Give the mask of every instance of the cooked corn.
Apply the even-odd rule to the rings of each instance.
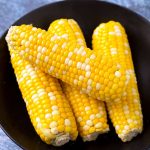
[[[57,79],[50,76],[49,75],[42,72],[36,67],[32,66],[29,62],[24,60],[17,54],[16,54],[14,50],[10,50],[11,54],[11,60],[18,83],[20,89],[23,97],[32,123],[36,131],[42,140],[48,144],[52,144],[53,145],[58,146],[62,145],[66,143],[70,140],[75,140],[78,134],[75,119],[69,104],[64,95]]]
[[[109,127],[107,123],[107,117],[104,102],[100,101],[97,100],[90,97],[86,94],[80,93],[79,90],[76,89],[65,83],[66,84],[62,84],[63,90],[71,105],[77,122],[77,125],[79,133],[83,140],[84,141],[90,141],[95,140],[98,136],[100,134],[105,133],[109,131]]]
[[[63,90],[72,107],[77,123],[78,130],[81,137],[82,137],[83,141],[90,141],[95,140],[98,136],[98,135],[109,131],[109,127],[107,123],[107,117],[104,102],[94,99],[85,94],[84,94],[77,89],[65,83],[61,82],[62,84]],[[72,29],[76,34],[75,33],[76,38],[74,41],[78,44],[82,45],[82,46],[86,47],[86,43],[84,37],[80,28],[76,22],[74,20],[70,19],[66,20],[65,19],[63,23],[68,24],[70,25]],[[80,76],[79,78],[81,79],[84,77]],[[91,84],[89,80],[89,85]]]
[[[103,57],[103,53],[97,56],[95,52],[90,51],[88,48],[74,42],[78,33],[74,33],[70,25],[65,23],[64,19],[60,19],[55,21],[51,24],[49,33],[42,29],[36,28],[31,25],[12,26],[9,30],[6,39],[8,43],[14,49],[23,57],[30,61],[30,62],[35,64],[42,70],[48,73],[53,76],[58,78],[67,83],[73,86],[80,88],[83,92],[88,94],[94,98],[101,100],[109,101],[118,98],[120,98],[125,89],[126,85],[126,80],[125,70],[124,66],[118,69],[117,62],[119,60],[115,60],[109,55]],[[84,42],[80,38],[79,43]],[[91,81],[90,86],[88,83]],[[121,84],[115,84],[119,82]],[[82,76],[84,78],[79,78]]]
[[[106,56],[109,55],[112,59],[116,60],[118,69],[123,68],[121,67],[125,68],[126,74],[126,79],[127,77],[126,84],[127,86],[125,91],[122,93],[122,97],[120,98],[115,99],[114,101],[106,102],[108,110],[109,115],[118,135],[121,139],[123,142],[129,141],[138,134],[142,132],[143,124],[141,108],[140,99],[137,86],[136,78],[132,61],[132,58],[130,49],[126,34],[124,29],[121,25],[120,23],[112,21],[109,21],[111,22],[101,24],[96,28],[93,34],[93,47],[94,51],[97,51],[97,53],[103,53],[105,57]],[[120,80],[117,84],[123,84]]]

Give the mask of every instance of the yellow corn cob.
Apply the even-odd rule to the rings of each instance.
[[[63,90],[71,105],[76,119],[79,133],[83,140],[84,141],[90,141],[95,140],[98,136],[100,134],[105,133],[109,131],[109,127],[107,123],[107,117],[104,102],[94,99],[85,94],[80,93],[76,88],[74,88],[67,84],[62,84]]]
[[[94,51],[97,51],[97,53],[103,53],[104,55],[108,55],[113,58],[111,59],[117,60],[118,65],[118,69],[124,67],[126,70],[126,79],[127,77],[126,84],[127,86],[125,91],[122,93],[122,97],[115,100],[114,101],[106,102],[108,110],[109,115],[118,135],[121,139],[123,142],[129,141],[138,134],[142,132],[143,124],[141,108],[140,99],[137,86],[136,78],[132,61],[132,58],[127,36],[124,29],[121,25],[120,23],[112,21],[109,21],[111,22],[101,24],[96,28],[93,34],[93,41],[92,41]],[[118,82],[117,84],[122,84],[122,82]]]
[[[65,97],[59,84],[58,80],[42,72],[36,67],[32,66],[29,62],[24,60],[17,54],[12,50],[10,50],[11,54],[11,60],[18,83],[20,89],[23,97],[32,123],[36,131],[42,140],[48,144],[51,144],[55,146],[60,146],[66,143],[70,140],[75,140],[78,134],[75,119],[72,112],[69,104]]]
[[[100,134],[107,132],[109,129],[107,122],[107,117],[104,102],[100,101],[97,101],[97,100],[90,97],[85,94],[83,94],[77,89],[65,83],[61,82],[63,89],[64,92],[72,107],[77,123],[79,133],[84,141],[90,141],[95,140],[98,136]],[[75,33],[76,39],[74,40],[76,43],[86,47],[86,43],[84,37],[80,28],[76,22],[74,20],[70,19],[63,20],[63,23],[68,24],[70,25],[74,33]],[[82,78],[82,76],[79,77]]]
[[[33,27],[32,25],[28,25],[14,26],[10,28],[8,33],[6,39],[8,43],[14,49],[23,57],[30,61],[30,62],[35,64],[42,70],[48,73],[53,76],[58,78],[67,83],[71,85],[79,88],[83,91],[91,96],[96,99],[109,101],[118,98],[120,98],[122,94],[125,89],[126,76],[125,75],[125,70],[123,67],[119,69],[117,65],[115,60],[108,56],[103,56],[103,54],[96,56],[96,53],[91,51],[86,47],[82,46],[74,41],[78,33],[74,33],[70,25],[65,23],[64,19],[60,19],[53,22],[50,27],[49,33],[44,30],[37,28]],[[81,81],[80,79],[81,75],[83,77]],[[80,44],[82,41],[80,38]],[[92,83],[89,85],[89,81]],[[115,84],[119,82],[121,84]]]

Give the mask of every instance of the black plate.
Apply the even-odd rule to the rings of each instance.
[[[26,15],[17,21],[14,25],[27,24],[32,24],[35,26],[45,29],[47,29],[50,23],[54,20],[60,18],[73,18],[78,22],[82,29],[89,47],[90,47],[90,43],[93,30],[99,23],[104,22],[111,20],[119,21],[126,29],[131,47],[137,76],[138,82],[142,103],[144,118],[144,129],[143,133],[130,142],[126,143],[122,143],[117,137],[112,127],[111,131],[107,134],[100,136],[95,142],[83,143],[79,138],[77,142],[71,143],[71,142],[62,147],[58,148],[51,146],[47,145],[43,143],[35,132],[31,124],[22,98],[16,82],[15,76],[12,69],[10,62],[10,58],[5,39],[5,33],[0,41],[0,123],[2,127],[9,136],[20,146],[26,149],[31,150],[44,150],[49,149],[53,150],[55,149],[68,150],[73,149],[77,150],[81,149],[92,150],[111,150],[145,150],[149,147],[150,149],[150,81],[150,24],[147,20],[133,12],[125,8],[112,4],[104,2],[96,1],[65,1],[61,2],[53,3],[37,9]]]

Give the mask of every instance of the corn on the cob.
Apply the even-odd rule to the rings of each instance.
[[[22,95],[26,104],[26,107],[32,123],[36,131],[42,140],[48,144],[51,144],[55,146],[60,146],[66,143],[70,140],[75,140],[78,134],[75,119],[69,104],[65,97],[59,84],[58,80],[42,72],[36,67],[32,66],[28,61],[22,59],[19,55],[15,53],[15,50],[10,49],[11,57],[11,61],[18,83],[20,89],[22,93]]]
[[[79,33],[74,33],[70,25],[64,23],[64,19],[60,19],[53,22],[50,27],[49,33],[44,30],[37,28],[33,27],[32,25],[28,25],[14,26],[10,28],[8,33],[6,39],[8,43],[14,49],[23,57],[30,61],[30,62],[35,64],[42,70],[48,73],[53,76],[58,78],[67,83],[71,85],[79,88],[90,96],[97,99],[102,100],[110,101],[121,97],[121,95],[125,89],[126,76],[125,75],[125,68],[118,68],[116,61],[112,59],[109,55],[103,57],[103,53],[97,56],[95,52],[90,51],[88,48],[74,42],[75,35]],[[83,41],[80,39],[80,44]],[[121,84],[115,84],[119,82]],[[82,76],[84,78],[79,78]],[[91,81],[91,84],[88,83]]]
[[[127,77],[126,84],[127,86],[125,91],[122,93],[122,97],[117,99],[113,101],[107,102],[106,103],[111,120],[113,124],[118,135],[121,139],[123,142],[129,141],[138,134],[142,132],[143,125],[141,108],[140,101],[136,80],[136,76],[135,76],[131,53],[129,45],[127,38],[127,36],[124,29],[121,25],[120,23],[112,21],[109,21],[111,22],[101,24],[96,28],[93,34],[93,41],[92,41],[94,51],[97,51],[97,53],[103,53],[104,55],[108,55],[118,63],[118,68],[120,68],[124,67],[126,70],[126,79]],[[122,82],[118,82],[117,84],[122,84]]]
[[[77,123],[78,131],[84,142],[85,141],[90,141],[95,140],[98,136],[100,134],[105,133],[109,131],[109,127],[107,123],[107,117],[106,113],[105,106],[104,102],[100,101],[97,100],[90,97],[86,94],[83,94],[79,92],[80,91],[76,89],[65,83],[66,84],[62,84],[63,90],[70,103],[74,113]]]
[[[84,141],[90,141],[95,140],[98,136],[100,134],[107,132],[109,129],[109,127],[107,123],[107,117],[104,102],[100,101],[97,100],[92,98],[87,95],[82,93],[77,89],[65,83],[60,81],[62,85],[63,89],[64,92],[71,105],[73,111],[77,122],[77,125],[79,133],[83,140]],[[72,29],[75,34],[76,38],[74,41],[78,44],[82,46],[86,47],[86,43],[84,37],[80,28],[76,22],[74,20],[70,19],[68,19],[63,20],[63,23],[68,24],[70,25]],[[82,76],[79,77],[82,78]]]

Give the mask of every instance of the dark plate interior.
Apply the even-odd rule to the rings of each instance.
[[[96,150],[103,149],[107,150],[111,149],[116,150],[144,150],[150,147],[150,81],[150,38],[150,23],[145,19],[129,10],[110,3],[94,1],[88,1],[84,2],[80,1],[64,1],[66,2],[61,2],[50,4],[35,10],[18,20],[15,24],[18,25],[25,23],[26,24],[32,24],[43,29],[47,29],[50,23],[54,20],[60,18],[73,18],[78,22],[82,29],[84,33],[87,42],[89,47],[91,44],[91,37],[93,30],[98,24],[102,22],[106,22],[113,19],[113,20],[121,22],[126,29],[131,47],[137,76],[138,82],[142,103],[144,118],[144,132],[132,141],[127,143],[122,143],[117,137],[115,133],[113,127],[109,133],[101,136],[94,142],[84,143],[78,138],[77,142],[71,143],[71,142],[62,147],[58,148],[52,147],[54,146],[49,146],[42,142],[35,132],[31,124],[22,98],[18,88],[13,70],[10,63],[10,58],[5,39],[5,33],[0,41],[0,123],[2,127],[12,139],[18,143],[22,147],[29,150],[34,150],[59,149],[63,150],[77,149]]]

